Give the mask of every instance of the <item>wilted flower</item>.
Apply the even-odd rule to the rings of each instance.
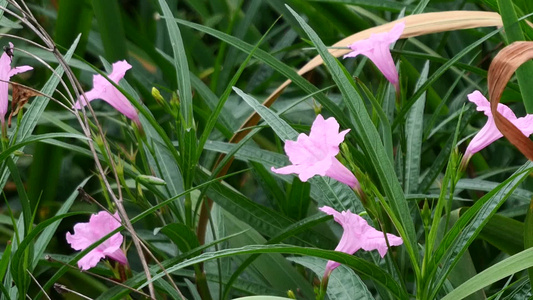
[[[30,66],[22,66],[11,68],[12,57],[13,49],[13,45],[10,41],[9,45],[9,49],[6,49],[0,58],[0,120],[3,128],[4,126],[5,118],[8,108],[8,83],[11,77],[19,73],[25,72],[34,69]]]
[[[344,58],[349,57],[355,57],[359,55],[363,55],[368,57],[391,83],[394,85],[397,91],[399,90],[399,78],[390,50],[390,45],[394,43],[399,39],[405,28],[405,23],[401,22],[396,24],[389,32],[371,34],[368,39],[357,41],[348,46],[352,51],[344,56]]]
[[[139,126],[140,124],[138,113],[134,107],[126,97],[114,86],[105,78],[101,75],[97,74],[93,78],[93,89],[85,93],[88,101],[91,101],[97,99],[101,99],[108,103],[121,113],[138,124]],[[124,61],[118,61],[112,64],[112,72],[108,76],[114,83],[118,84],[120,80],[124,77],[126,71],[132,67],[127,61],[123,60]],[[81,105],[86,105],[86,101],[83,99],[79,99],[74,105],[74,109],[81,109]]]
[[[487,122],[471,141],[465,152],[464,161],[467,161],[472,155],[486,147],[503,136],[496,126],[490,107],[489,101],[483,96],[481,92],[477,90],[468,95],[468,100],[477,105],[477,111],[483,111],[488,118]],[[507,106],[500,103],[497,107],[498,112],[499,112],[521,131],[526,136],[533,134],[533,114],[529,114],[524,117],[517,118],[511,109]]]
[[[74,226],[74,235],[69,232],[66,235],[66,239],[73,249],[81,251],[87,248],[108,234],[121,226],[120,219],[118,213],[112,215],[105,211],[102,211],[97,214],[92,215],[88,223],[79,223]],[[89,252],[82,258],[78,262],[78,266],[83,270],[87,270],[95,266],[103,257],[108,257],[124,265],[128,264],[127,258],[121,248],[123,237],[121,233],[116,233],[108,239]]]
[[[320,208],[321,211],[333,216],[335,221],[343,227],[344,231],[339,243],[335,250],[349,254],[353,254],[361,248],[366,251],[377,250],[382,258],[384,257],[388,249],[384,234],[383,232],[377,230],[369,225],[367,221],[358,215],[349,211],[338,212],[332,208],[327,206],[325,206]],[[402,238],[392,234],[386,233],[387,239],[390,246],[397,246],[403,244]],[[328,261],[326,267],[325,276],[327,276],[336,268],[341,264],[333,261]]]
[[[313,122],[309,136],[303,133],[298,136],[297,141],[286,140],[284,149],[290,160],[293,165],[291,165],[277,169],[272,166],[271,171],[280,174],[288,174],[297,173],[301,181],[306,181],[315,175],[327,176],[346,184],[353,188],[360,189],[359,183],[355,176],[335,157],[339,152],[339,144],[343,142],[345,135],[351,130],[349,129],[339,132],[339,124],[332,116],[326,120],[319,114]]]

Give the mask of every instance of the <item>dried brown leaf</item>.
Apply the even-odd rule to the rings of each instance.
[[[38,91],[20,84],[15,83],[11,83],[12,85],[12,93],[11,112],[8,119],[8,126],[11,127],[11,118],[17,115],[18,113],[29,100],[31,97],[40,96],[44,95]]]
[[[491,105],[491,111],[497,127],[503,135],[525,155],[528,159],[533,161],[533,142],[527,137],[515,126],[507,119],[497,111],[497,107],[503,92],[507,84],[519,66],[533,58],[533,42],[514,42],[500,51],[494,58],[489,68],[488,75],[489,98]]]

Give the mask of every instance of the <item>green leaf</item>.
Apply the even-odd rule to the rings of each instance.
[[[167,225],[161,229],[161,233],[165,234],[169,239],[173,241],[180,250],[185,253],[195,248],[200,246],[197,238],[194,232],[184,224],[180,223],[173,223],[168,225]]]
[[[304,78],[296,73],[292,67],[285,64],[276,59],[275,57],[261,49],[257,49],[254,55],[254,57],[275,69],[277,71],[292,81],[308,94],[314,94],[317,101],[334,116],[341,125],[345,127],[350,124],[347,117],[337,105],[322,93],[312,84]],[[211,28],[183,20],[175,19],[175,22],[195,29],[213,36],[235,47],[244,52],[249,53],[254,49],[254,46],[236,38]]]
[[[370,278],[376,283],[385,288],[395,297],[402,299],[407,299],[408,297],[406,293],[390,275],[380,268],[360,258],[340,252],[334,251],[299,247],[284,245],[252,245],[234,249],[226,249],[214,252],[203,253],[203,254],[172,266],[167,269],[168,273],[179,269],[198,263],[224,257],[229,257],[237,255],[253,254],[258,253],[279,253],[294,254],[318,257],[325,259],[337,261],[350,267],[360,274]],[[158,273],[151,279],[154,281],[165,276],[164,273]],[[145,282],[141,287],[145,287],[148,283]]]
[[[51,139],[64,138],[72,138],[82,140],[89,140],[86,136],[78,134],[64,133],[47,133],[45,134],[36,135],[28,137],[24,140],[12,145],[0,153],[0,161],[4,161],[11,155],[16,151],[20,149],[29,144],[42,141]]]
[[[306,215],[309,207],[310,199],[310,183],[300,181],[298,178],[294,178],[291,186],[290,186],[285,205],[285,210],[288,216],[295,220],[299,220],[303,219]]]
[[[6,273],[11,257],[11,251],[12,245],[11,241],[8,241],[7,243],[0,259],[0,282],[2,282]]]
[[[54,42],[60,45],[65,46],[71,44],[74,39],[81,33],[81,39],[75,54],[82,55],[85,51],[86,46],[91,28],[91,23],[93,19],[93,7],[90,0],[63,0],[59,5],[56,23],[54,28],[55,32],[54,38]],[[103,24],[98,23],[104,28]],[[103,38],[104,43],[104,47],[106,46]],[[0,6],[4,6],[1,3]]]
[[[343,265],[339,265],[331,274],[328,281],[327,295],[330,300],[359,299],[363,300],[365,299],[369,299],[373,300],[374,298],[364,283],[353,270]],[[310,269],[320,278],[324,275],[327,261],[319,258],[303,256],[301,257],[288,257],[287,259]]]
[[[189,252],[180,255],[161,262],[161,265],[166,269],[171,266],[189,257],[197,254],[220,243],[225,242],[243,233],[241,232],[234,235],[226,236],[215,241],[201,246]],[[131,292],[122,286],[115,286],[109,289],[100,295],[97,299],[108,300],[122,299]],[[127,280],[124,284],[130,287],[136,288],[146,280],[146,276],[143,272],[139,272],[132,277]],[[161,269],[160,268],[159,265],[150,266],[150,271],[152,274]],[[53,279],[56,280],[59,278]]]
[[[279,253],[274,253],[260,256],[246,269],[247,274],[258,278],[260,282],[265,281],[273,288],[284,291],[291,290],[300,290],[306,300],[313,298],[313,289],[307,280]],[[247,224],[239,219],[234,217],[228,211],[221,211],[220,215],[222,215],[224,220],[223,223],[225,234],[230,234],[245,230],[244,233],[228,241],[227,248],[232,248],[245,247],[249,245],[264,244],[266,242],[265,238]],[[231,259],[236,263],[247,258],[238,256]]]
[[[270,296],[260,295],[258,296],[249,296],[245,297],[235,298],[235,300],[287,300],[291,298],[280,297],[274,296]]]
[[[433,272],[438,273],[434,278],[434,284],[430,289],[432,293],[430,298],[436,296],[450,271],[458,262],[462,255],[477,236],[487,222],[496,212],[500,206],[504,203],[517,187],[529,174],[533,166],[532,161],[525,164],[511,176],[479,200],[468,210],[464,213],[445,236],[433,256]],[[441,266],[437,272],[437,265]]]
[[[514,7],[513,1],[509,0],[498,0],[499,11],[502,18],[508,45],[517,41],[525,41],[525,38],[520,26]],[[529,114],[533,113],[533,62],[528,61],[520,66],[516,72],[516,75],[526,110]]]
[[[193,113],[192,93],[187,58],[181,35],[179,28],[174,20],[173,14],[165,0],[158,0],[160,6],[164,17],[171,43],[174,56],[174,60],[173,60],[177,75],[181,113],[184,121],[184,131],[188,132],[193,129],[194,124]]]
[[[126,39],[124,29],[122,23],[120,10],[121,10],[117,1],[97,0],[92,0],[93,9],[97,22],[102,41],[106,55],[104,56],[111,61],[115,61],[127,58]]]
[[[533,248],[529,248],[494,265],[479,273],[445,296],[442,300],[462,299],[475,292],[499,280],[533,266]]]
[[[397,114],[394,121],[392,125],[393,129],[399,124],[404,122],[407,113],[411,107],[428,88],[434,83],[449,69],[457,62],[467,54],[476,49],[483,43],[490,39],[492,37],[499,33],[501,29],[497,29],[484,36],[473,43],[466,47],[446,62],[433,73],[425,82],[411,97],[402,107],[401,111]]]
[[[316,214],[287,227],[283,230],[277,235],[266,242],[265,244],[274,244],[279,243],[290,237],[303,232],[309,232],[314,226],[323,222],[330,219],[329,217],[321,214]],[[230,290],[233,287],[233,283],[236,282],[241,273],[245,271],[247,268],[260,254],[255,254],[250,256],[244,261],[241,264],[236,271],[232,274],[225,287],[224,294],[224,298],[227,298]],[[327,243],[319,243],[323,246]]]
[[[407,193],[413,193],[418,191],[420,176],[420,170],[423,138],[424,110],[426,99],[426,93],[423,93],[411,108],[408,114],[405,128],[407,141],[406,142],[406,155],[405,164],[406,164],[404,176],[405,183],[404,190]],[[418,89],[427,79],[429,68],[429,62],[426,62],[418,80],[416,87]]]
[[[490,219],[479,234],[479,238],[483,239],[502,251],[510,255],[512,255],[524,250],[524,223],[495,213]]]

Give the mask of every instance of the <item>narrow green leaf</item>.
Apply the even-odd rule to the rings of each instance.
[[[291,67],[281,62],[270,54],[258,48],[253,56],[267,64],[292,81],[308,94],[314,94],[315,99],[327,109],[337,120],[344,127],[348,126],[349,122],[347,117],[337,105],[322,93],[316,93],[320,90],[304,78],[296,73],[296,71]],[[240,40],[229,35],[208,27],[183,20],[177,19],[173,21],[206,33],[227,43],[235,47],[244,52],[249,53],[253,50],[254,46]]]
[[[307,211],[309,207],[310,199],[310,184],[306,182],[303,182],[296,178],[294,178],[291,186],[287,196],[285,209],[288,216],[296,220],[301,220],[307,215]]]
[[[480,199],[468,210],[467,210],[447,233],[435,252],[433,256],[434,267],[433,272],[437,273],[434,280],[434,284],[430,289],[432,292],[431,297],[435,297],[438,293],[447,276],[451,269],[458,263],[459,259],[479,233],[490,218],[507,199],[521,182],[529,175],[533,166],[532,161],[525,164],[510,177]],[[438,272],[437,265],[441,265]]]
[[[90,0],[63,0],[59,5],[55,27],[55,35],[54,41],[58,44],[64,46],[71,44],[74,39],[81,33],[81,39],[76,51],[77,55],[83,55],[91,28],[91,23],[93,19],[93,8]]]
[[[2,282],[6,273],[11,257],[11,251],[12,245],[11,241],[8,241],[0,259],[0,282]]]
[[[126,39],[124,29],[122,24],[121,9],[117,1],[99,0],[92,0],[94,14],[96,18],[99,30],[107,59],[111,61],[115,61],[127,58]]]
[[[312,229],[316,225],[330,219],[328,218],[330,217],[319,214],[316,214],[287,227],[283,230],[276,236],[267,241],[265,244],[274,244],[279,243],[292,236]],[[240,265],[231,276],[226,285],[224,292],[224,298],[227,298],[229,292],[233,285],[233,283],[237,281],[237,279],[247,268],[260,254],[251,255],[244,261]],[[325,245],[325,243],[321,243],[321,245]]]
[[[475,292],[497,281],[530,267],[533,267],[533,248],[529,248],[494,265],[479,273],[445,296],[442,300],[462,299]]]
[[[418,191],[420,176],[420,170],[422,150],[422,139],[424,119],[424,111],[426,99],[426,93],[423,93],[411,108],[408,114],[405,128],[407,141],[406,142],[406,153],[404,178],[405,182],[404,191],[407,193],[413,193]],[[418,80],[416,87],[418,89],[427,79],[429,68],[429,62],[426,62]]]
[[[178,26],[174,20],[173,14],[165,0],[158,0],[160,6],[165,20],[171,42],[174,58],[174,65],[176,70],[177,76],[180,101],[180,106],[181,112],[184,122],[183,126],[186,132],[192,130],[194,125],[193,112],[192,93],[187,58],[180,31]]]
[[[167,225],[161,229],[161,233],[165,234],[169,239],[173,241],[176,246],[184,253],[189,251],[195,248],[200,246],[197,238],[194,232],[184,224],[180,223],[174,223]]]
[[[16,151],[20,149],[29,144],[42,141],[51,139],[64,138],[72,138],[82,140],[87,140],[88,138],[83,135],[67,133],[47,133],[43,134],[31,136],[20,142],[16,144],[12,145],[0,153],[0,162],[5,160]]]
[[[525,41],[525,38],[515,11],[513,1],[509,0],[498,0],[499,11],[502,19],[508,44],[518,41]],[[525,62],[516,72],[516,75],[526,110],[529,114],[533,113],[533,62]],[[533,245],[526,245],[526,247],[533,246]]]
[[[252,30],[254,26],[253,21],[258,18],[258,13],[261,14],[260,7],[266,4],[263,1],[254,0],[250,1],[242,1],[241,3],[246,5],[245,9],[242,12],[237,6],[232,17],[232,23],[235,23],[235,28],[229,28],[228,33],[231,29],[231,35],[239,39],[244,39],[246,33]],[[219,67],[220,73],[217,79],[218,86],[216,92],[217,94],[221,92],[224,86],[229,87],[235,85],[234,83],[229,83],[229,78],[234,71],[234,67],[237,63],[242,65],[239,53],[232,47],[227,50],[229,51],[220,54],[225,54],[225,58],[223,64]],[[269,32],[266,32],[257,44],[259,45]],[[236,20],[241,17],[241,18],[237,23]],[[240,16],[244,15],[244,17]]]
[[[312,299],[314,295],[312,286],[306,278],[292,266],[290,262],[285,259],[285,257],[278,253],[274,253],[259,256],[247,269],[247,274],[257,278],[261,281],[265,281],[269,285],[275,289],[280,290],[291,290],[295,291],[299,290],[305,299]],[[230,240],[226,248],[236,248],[245,247],[251,245],[265,244],[267,242],[263,236],[253,229],[247,224],[226,211],[222,211],[218,214],[222,216],[225,235],[245,230],[242,234]],[[237,262],[246,259],[246,257],[233,257],[232,260]]]
[[[427,80],[411,97],[402,107],[401,111],[397,115],[392,125],[393,129],[401,123],[403,123],[406,115],[410,108],[429,87],[434,83],[449,69],[457,62],[467,54],[476,49],[483,43],[500,32],[501,28],[493,31],[466,47],[445,63],[434,72]]]
[[[386,272],[380,268],[360,258],[341,252],[326,250],[299,247],[284,245],[252,245],[234,249],[226,249],[215,252],[207,252],[183,262],[179,263],[168,268],[167,271],[170,272],[198,263],[225,257],[231,257],[236,255],[240,255],[260,253],[279,253],[294,254],[317,257],[325,259],[337,261],[355,270],[357,273],[368,277],[381,286],[385,288],[395,297],[401,299],[407,299],[408,297],[395,280]],[[158,273],[151,279],[154,281],[165,276],[164,273]],[[140,286],[142,287],[147,286],[146,282]]]
[[[352,269],[340,264],[330,276],[328,282],[327,294],[329,299],[332,300],[359,299],[364,300],[366,299],[373,300],[374,298],[364,283],[356,273]],[[307,256],[303,256],[301,257],[288,257],[287,259],[310,269],[321,279],[324,274],[327,261],[319,258]]]
[[[524,250],[524,223],[498,214],[493,215],[478,236],[502,251],[510,255],[512,255]]]
[[[378,1],[370,0],[308,0],[313,2],[336,3],[347,4],[347,6],[355,5],[367,8],[371,8],[376,9],[381,11],[384,10],[394,12],[399,12],[405,9],[409,12],[413,11],[415,8],[415,6],[406,4],[391,0],[382,0]]]

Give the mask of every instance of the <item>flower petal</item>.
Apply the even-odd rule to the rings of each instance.
[[[398,91],[399,85],[398,73],[394,61],[390,52],[390,45],[397,41],[401,36],[405,28],[405,23],[403,22],[398,23],[388,32],[373,34],[367,39],[355,42],[348,46],[352,51],[344,56],[344,58],[350,57],[354,57],[361,54],[367,56],[393,85],[395,86]]]
[[[97,214],[92,215],[88,223],[79,223],[74,226],[74,235],[69,232],[66,235],[67,241],[74,250],[84,250],[110,233],[121,226],[118,213],[111,215],[107,211],[102,211]],[[79,267],[85,270],[95,266],[101,258],[107,256],[127,265],[127,260],[121,248],[123,237],[120,233],[116,233],[92,250],[78,262]]]
[[[335,158],[333,158],[330,166],[325,175],[358,190],[360,189],[360,185],[357,179],[353,173],[349,170]]]
[[[110,253],[108,252],[105,253],[106,256],[124,265],[128,265],[128,261],[126,256],[122,250],[120,248]]]
[[[140,122],[137,110],[123,94],[104,77],[99,74],[93,75],[93,89],[86,93],[87,100],[90,101],[97,99],[101,99],[109,104],[121,113],[138,124],[140,125]],[[114,83],[118,84],[120,80],[124,77],[126,71],[131,69],[131,65],[124,60],[113,63],[112,68],[112,72],[108,76]],[[72,108],[81,109],[81,105],[86,105],[85,101],[78,99]]]
[[[476,105],[478,111],[483,111],[488,118],[487,122],[478,133],[477,133],[468,146],[465,152],[465,158],[468,159],[474,154],[478,152],[503,136],[496,126],[492,114],[489,101],[485,98],[481,92],[476,90],[468,95],[468,100]],[[527,116],[518,119],[512,110],[507,106],[503,104],[498,104],[497,110],[506,118],[518,127],[524,134],[528,136],[533,133],[532,119]]]
[[[380,253],[381,257],[384,257],[388,249],[384,234],[383,232],[377,230],[369,225],[367,221],[358,215],[350,212],[349,210],[340,213],[329,207],[325,206],[319,209],[329,215],[333,215],[336,222],[342,226],[344,230],[343,234],[335,250],[349,254],[353,254],[361,248],[367,251],[376,250]],[[387,237],[390,246],[397,246],[403,244],[403,240],[399,237],[387,233]],[[340,265],[337,262],[329,261],[326,267],[326,275]]]
[[[297,141],[286,140],[284,148],[292,164],[281,169],[271,168],[272,171],[279,174],[289,174],[294,173],[299,175],[300,180],[305,181],[316,175],[331,177],[352,187],[359,187],[359,183],[353,174],[334,157],[339,153],[339,144],[343,142],[345,136],[349,131],[349,129],[339,132],[339,124],[332,116],[326,120],[319,114],[313,122],[309,136],[303,133],[298,136]]]
[[[518,118],[511,122],[526,136],[530,136],[533,132],[533,114],[528,114],[528,115]]]
[[[105,256],[101,251],[97,249],[94,249],[91,251],[83,257],[78,261],[78,267],[83,270],[87,270],[96,266],[101,259],[105,257]]]

